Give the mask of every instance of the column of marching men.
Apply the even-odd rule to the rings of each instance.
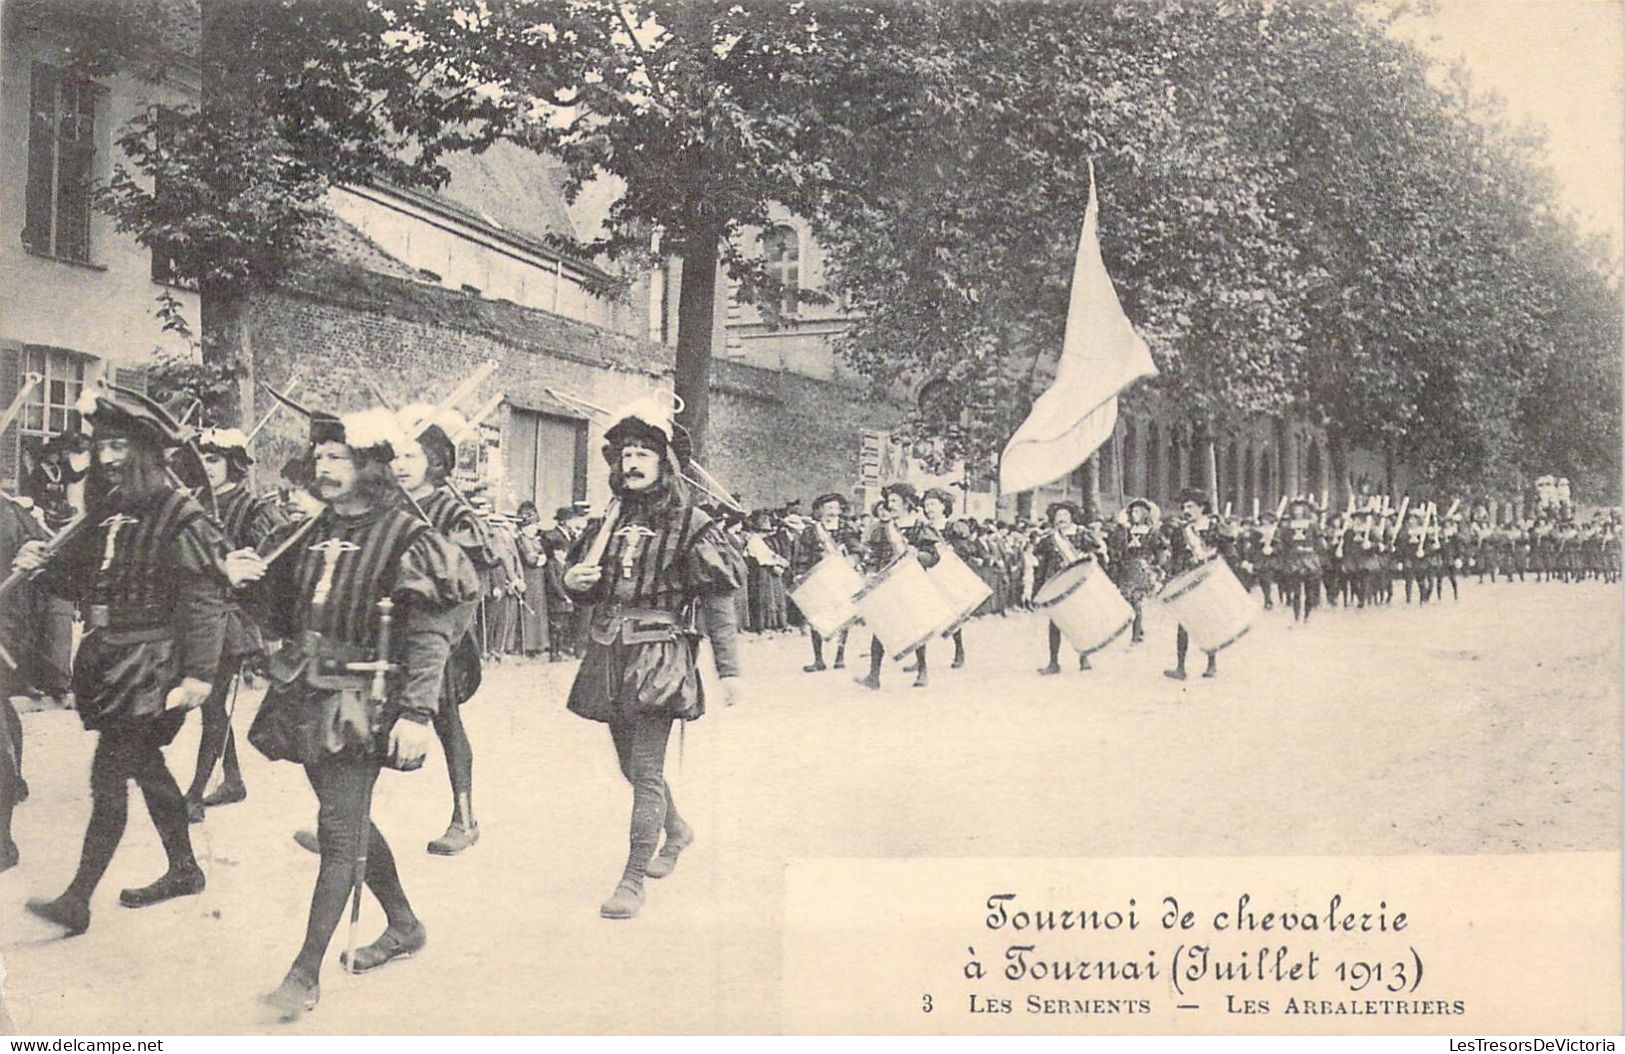
[[[545,533],[532,509],[510,524],[465,498],[451,477],[457,442],[472,430],[450,409],[419,405],[338,415],[277,398],[308,419],[307,453],[284,467],[284,501],[264,500],[248,492],[249,440],[238,429],[192,429],[141,393],[103,383],[88,389],[79,409],[93,433],[83,512],[52,533],[18,500],[0,502],[0,554],[13,568],[0,594],[35,589],[78,606],[86,631],[71,665],[72,705],[96,741],[90,776],[91,813],[77,869],[60,896],[28,900],[27,910],[73,936],[91,927],[93,897],[127,827],[129,781],[138,785],[169,862],[151,884],[121,891],[120,904],[139,909],[204,892],[208,879],[193,852],[189,826],[248,796],[232,726],[240,679],[257,664],[267,685],[246,739],[268,759],[301,765],[316,799],[316,828],[293,837],[320,860],[302,942],[281,984],[263,999],[278,1020],[293,1020],[316,1006],[322,964],[348,903],[351,929],[340,963],[357,974],[422,951],[429,932],[405,892],[390,844],[372,820],[372,791],[382,769],[418,769],[438,740],[451,781],[451,822],[427,851],[452,856],[476,845],[472,747],[459,711],[479,690],[483,664],[510,642],[535,644],[520,651],[582,654],[568,709],[609,727],[619,766],[632,791],[629,859],[600,914],[631,919],[645,903],[645,880],[669,875],[696,832],[679,814],[664,776],[665,749],[673,725],[704,713],[699,640],[709,640],[714,691],[733,701],[738,670],[734,599],[747,575],[741,548],[691,496],[686,439],[661,404],[636,405],[603,421],[614,501],[604,517],[583,527],[584,507],[562,507]],[[0,872],[17,865],[22,852],[11,837],[12,809],[28,795],[22,772],[22,725],[9,697],[25,687],[11,651],[0,649],[6,681],[0,716]],[[163,754],[193,708],[202,710],[203,729],[189,791],[183,793]],[[363,888],[383,907],[387,926],[372,943],[355,946]],[[2,645],[29,641],[29,626],[8,618]],[[187,487],[177,467],[202,482]],[[206,792],[217,765],[221,787]]]
[[[1144,604],[1151,599],[1167,602],[1178,620],[1170,679],[1185,680],[1192,639],[1205,657],[1204,678],[1218,676],[1217,654],[1247,631],[1255,608],[1288,610],[1301,623],[1327,605],[1359,610],[1393,604],[1397,592],[1406,604],[1428,605],[1459,598],[1462,579],[1618,583],[1621,563],[1621,513],[1615,508],[1578,520],[1568,506],[1543,509],[1526,519],[1495,522],[1489,503],[1453,501],[1442,511],[1436,503],[1374,496],[1352,499],[1344,511],[1329,510],[1309,496],[1283,498],[1276,510],[1242,516],[1214,510],[1203,490],[1185,489],[1168,517],[1147,498],[1131,498],[1111,521],[1087,516],[1077,504],[1064,501],[1049,505],[1042,525],[953,518],[954,496],[939,489],[920,494],[901,482],[884,488],[882,500],[856,516],[842,494],[819,496],[805,517],[798,503],[743,518],[751,591],[763,579],[788,596],[787,611],[763,629],[809,625],[812,647],[808,673],[824,671],[828,641],[836,641],[834,668],[842,668],[853,631],[867,622],[900,627],[907,646],[894,647],[883,631],[871,633],[869,673],[858,683],[878,689],[885,655],[910,656],[915,688],[928,685],[927,646],[936,637],[953,641],[953,669],[966,664],[965,627],[977,617],[1027,608],[1048,615],[1047,658],[1040,675],[1060,674],[1063,641],[1076,652],[1079,670],[1091,670],[1090,656],[1127,632],[1131,646],[1144,641]],[[962,581],[934,575],[946,556],[984,580],[983,602],[967,608]],[[906,556],[928,574],[906,576],[919,592],[905,599],[898,561]],[[754,612],[761,600],[741,600],[741,619]],[[895,606],[909,607],[916,618],[899,620]],[[857,575],[832,574],[838,565],[851,565]]]
[[[1325,604],[1355,609],[1458,599],[1461,580],[1620,581],[1620,517],[1617,509],[1580,523],[1565,507],[1498,524],[1489,505],[1362,498],[1335,512],[1303,496],[1247,517],[1213,509],[1203,491],[1182,491],[1168,516],[1148,498],[1132,498],[1110,521],[1057,501],[1038,523],[964,517],[952,492],[891,483],[872,507],[857,509],[840,493],[747,513],[734,497],[703,486],[669,406],[653,401],[601,415],[613,502],[595,519],[583,502],[558,508],[548,529],[530,502],[508,518],[457,487],[452,469],[471,425],[448,408],[419,405],[338,415],[278,397],[308,421],[306,452],[283,467],[281,493],[262,497],[249,490],[251,436],[232,428],[192,429],[141,394],[106,384],[88,390],[80,410],[92,430],[82,513],[64,512],[56,494],[0,501],[0,559],[12,565],[0,603],[0,872],[15,866],[22,853],[10,834],[13,809],[27,799],[21,721],[8,699],[25,692],[66,696],[97,740],[90,775],[91,810],[76,871],[60,896],[28,902],[31,912],[75,935],[91,926],[93,897],[126,829],[130,780],[138,786],[169,863],[151,884],[121,891],[120,904],[139,909],[203,892],[207,879],[192,850],[189,825],[248,796],[233,725],[242,682],[262,679],[266,695],[245,738],[266,757],[301,765],[316,797],[316,826],[293,837],[320,860],[303,939],[283,982],[265,1001],[285,1020],[316,1006],[321,966],[349,902],[352,930],[342,965],[361,973],[423,950],[429,931],[403,890],[391,847],[371,819],[372,789],[382,769],[415,770],[438,741],[450,775],[450,823],[426,850],[454,856],[475,846],[474,751],[460,712],[479,692],[483,668],[507,655],[581,659],[567,707],[606,726],[631,797],[628,860],[600,914],[630,919],[644,907],[647,880],[667,876],[697,834],[679,812],[663,770],[671,728],[704,713],[707,693],[699,639],[711,641],[718,691],[734,696],[739,633],[807,632],[812,650],[806,673],[845,668],[850,648],[859,685],[879,692],[888,660],[906,661],[916,689],[930,686],[932,652],[952,646],[949,671],[971,663],[975,620],[1032,609],[1046,620],[1040,676],[1063,674],[1062,647],[1076,653],[1078,670],[1119,637],[1142,644],[1146,603],[1165,603],[1177,621],[1169,678],[1185,680],[1191,647],[1204,654],[1203,677],[1218,676],[1218,653],[1248,631],[1260,605],[1308,622]],[[203,725],[187,791],[162,754],[194,707]],[[354,948],[353,922],[363,886],[383,906],[387,926],[373,942]],[[78,610],[86,630],[69,674],[55,614]]]

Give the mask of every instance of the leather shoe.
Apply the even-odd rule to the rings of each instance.
[[[315,1008],[319,1000],[319,985],[313,980],[309,980],[296,971],[291,970],[277,989],[261,998],[261,1002],[275,1012],[279,1023],[292,1023]]]
[[[293,839],[300,847],[313,854],[320,855],[320,842],[316,831],[305,829],[300,829],[293,834]]]
[[[645,893],[643,889],[624,881],[617,886],[609,900],[602,905],[600,911],[601,917],[608,919],[630,919],[638,913],[645,901]]]
[[[802,671],[808,673],[821,672],[827,668],[824,663],[820,661],[805,665]]]
[[[453,821],[442,836],[428,843],[427,849],[430,854],[451,856],[460,853],[476,844],[479,839],[479,828],[477,822],[466,827]]]
[[[680,853],[694,842],[694,830],[685,824],[676,837],[668,834],[660,851],[650,860],[645,869],[645,877],[653,879],[659,879],[667,876],[674,870]]]
[[[374,970],[396,959],[409,958],[425,946],[427,939],[426,927],[420,922],[411,931],[403,932],[388,927],[377,940],[356,950],[354,972],[359,974]],[[348,954],[341,951],[340,964],[348,965]]]
[[[173,868],[148,886],[123,890],[120,894],[120,904],[130,908],[151,906],[174,898],[202,894],[206,885],[206,878],[201,870],[194,864],[188,867]]]
[[[69,892],[54,900],[30,899],[26,905],[28,912],[63,927],[70,936],[80,934],[87,930],[90,922],[90,909],[87,901]]]
[[[210,808],[245,801],[247,796],[246,787],[240,782],[230,781],[223,783],[213,792],[204,796],[201,801],[203,805]]]

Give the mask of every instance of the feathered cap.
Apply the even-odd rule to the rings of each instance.
[[[633,401],[612,414],[612,422],[606,429],[603,456],[612,466],[618,463],[620,451],[630,445],[653,451],[671,462],[678,471],[692,457],[692,444],[687,432],[673,420],[683,407],[681,399],[673,393],[663,391]]]
[[[253,459],[249,452],[247,436],[238,428],[206,428],[198,435],[198,446],[201,451],[216,453],[229,461],[236,460],[244,465],[253,464]]]
[[[319,411],[310,412],[310,439],[312,446],[332,442],[348,445],[358,458],[387,462],[393,460],[397,450],[405,447],[407,439],[401,430],[394,414],[385,409],[376,407],[339,416]]]
[[[194,428],[181,424],[161,405],[144,394],[116,385],[103,383],[86,387],[74,407],[101,438],[117,435],[145,437],[164,448],[183,446],[197,437]]]
[[[467,421],[454,411],[419,403],[403,407],[397,414],[401,430],[405,436],[416,440],[428,455],[449,466],[455,462],[456,444],[469,429]]]

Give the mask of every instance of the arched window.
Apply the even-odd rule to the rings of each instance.
[[[782,286],[777,306],[779,312],[786,317],[795,315],[798,309],[799,297],[799,237],[795,229],[789,226],[781,225],[769,229],[762,235],[763,257],[766,270]]]

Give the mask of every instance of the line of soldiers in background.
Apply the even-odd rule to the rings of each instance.
[[[1201,517],[1196,533],[1204,545],[1223,556],[1247,590],[1260,590],[1266,610],[1280,604],[1305,620],[1324,602],[1357,608],[1392,603],[1398,585],[1407,604],[1459,595],[1459,579],[1619,582],[1621,567],[1621,516],[1618,508],[1576,520],[1567,509],[1542,512],[1520,522],[1494,524],[1487,504],[1473,503],[1464,517],[1458,500],[1442,512],[1436,504],[1371,500],[1352,510],[1330,511],[1305,495],[1255,517],[1210,511]],[[952,517],[953,497],[942,491],[926,491],[921,506],[937,514],[939,536],[987,582],[993,593],[977,616],[1030,607],[1035,592],[1080,552],[1098,558],[1136,614],[1131,641],[1143,641],[1142,604],[1181,568],[1186,516],[1167,516],[1150,499],[1134,498],[1112,519],[1089,515],[1071,501],[1049,505],[1043,525]],[[805,511],[800,502],[747,514],[716,510],[746,554],[750,580],[738,596],[741,629],[773,631],[798,627],[802,620],[788,596],[825,554],[813,531],[818,521],[860,568],[869,568],[866,552],[892,515],[884,501],[854,514],[844,496],[821,495]],[[815,636],[811,672],[825,668],[822,642]],[[1058,667],[1058,635],[1052,632],[1049,671]],[[1057,532],[1067,538],[1064,549],[1054,543]],[[835,664],[844,666],[844,638]]]

